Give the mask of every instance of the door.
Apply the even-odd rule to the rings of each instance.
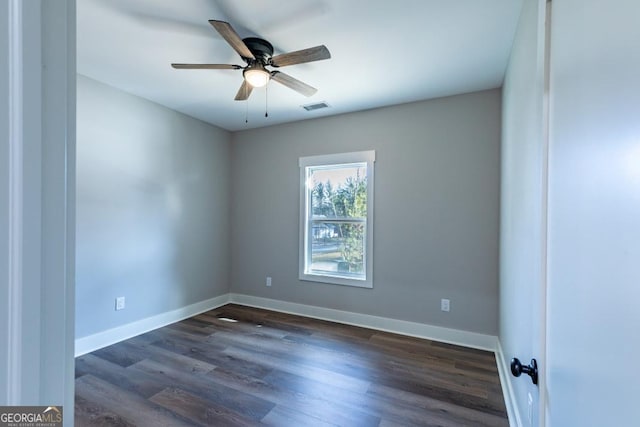
[[[539,415],[544,405],[544,386],[546,313],[547,211],[547,167],[548,151],[546,126],[548,115],[546,91],[548,81],[546,71],[547,57],[545,28],[547,4],[545,0],[524,0],[503,87],[501,200],[500,259],[500,334],[499,363],[502,367],[507,409],[513,426],[540,426],[545,419]],[[540,368],[539,384],[535,385],[527,375],[516,378],[511,375],[509,363],[515,356],[526,366],[535,358]]]
[[[640,51],[640,3],[636,0],[587,1],[581,0],[553,1],[553,19],[551,32],[548,238],[548,263],[546,392],[549,398],[545,411],[547,426],[637,426],[639,422],[640,372],[634,368],[640,349],[640,212]]]

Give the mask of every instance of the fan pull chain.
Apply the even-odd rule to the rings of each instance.
[[[268,83],[265,87],[265,118],[268,118],[268,85],[269,87]]]
[[[247,97],[245,104],[246,108],[245,113],[245,124],[248,124],[248,105],[249,101]]]

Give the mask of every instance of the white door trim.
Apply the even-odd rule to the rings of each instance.
[[[540,354],[539,372],[538,421],[539,427],[544,427],[546,423],[546,411],[548,402],[546,373],[547,349],[547,311],[548,263],[548,253],[549,231],[548,225],[549,179],[549,151],[550,133],[549,129],[550,117],[550,40],[552,9],[552,0],[545,0],[543,28],[543,38],[542,42],[543,54],[543,77],[542,124],[543,128],[542,155],[542,213],[541,218],[542,224],[541,265],[542,271],[540,285],[539,341]]]
[[[9,78],[9,97],[8,101],[9,111],[9,136],[8,140],[9,158],[8,170],[9,188],[9,196],[8,265],[8,332],[7,395],[9,404],[18,404],[21,394],[22,351],[22,305],[23,199],[23,83],[22,79],[23,73],[22,53],[23,49],[22,34],[22,0],[9,0],[8,4]]]

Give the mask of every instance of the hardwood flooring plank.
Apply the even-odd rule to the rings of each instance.
[[[166,387],[166,382],[158,381],[157,377],[140,372],[131,372],[117,364],[110,362],[92,354],[87,354],[76,359],[76,370],[88,374],[92,375],[137,395],[146,398],[155,394]]]
[[[355,421],[347,422],[338,422],[337,425],[351,425],[357,423],[376,425],[383,417],[389,420],[399,420],[406,425],[423,426],[439,425],[444,426],[454,426],[461,425],[461,421],[469,421],[455,415],[455,413],[443,414],[437,411],[428,411],[405,404],[400,400],[385,399],[384,397],[346,391],[334,388],[326,384],[282,372],[274,372],[265,380],[272,384],[276,384],[282,388],[292,390],[308,399],[317,399],[326,401],[330,406],[332,411],[343,416],[352,416]],[[332,422],[337,420],[330,418],[324,418],[325,421]],[[300,407],[296,402],[296,408]]]
[[[494,385],[500,386],[500,381],[497,369],[485,366],[479,366],[471,364],[464,362],[457,362],[457,360],[454,364],[454,369],[464,375],[478,379],[486,383]]]
[[[149,345],[151,346],[155,346],[172,352],[190,357],[198,352],[195,346],[201,343],[197,342],[188,342],[183,339],[171,337],[166,337],[168,338],[163,338]]]
[[[177,324],[173,324],[164,327],[153,332],[158,339],[158,340],[169,339],[173,339],[188,345],[195,345],[204,342],[206,339],[213,331],[209,331],[202,328],[197,328],[200,333],[194,331],[192,326],[178,326]],[[156,341],[151,344],[158,342]]]
[[[390,334],[391,333],[380,333],[371,337],[370,342],[384,348],[392,348],[397,352],[404,355],[421,357],[428,355],[461,361],[465,361],[483,366],[489,365],[495,361],[493,353],[486,351],[455,346],[448,344],[437,343],[433,341],[427,340],[423,342],[416,338]]]
[[[485,383],[464,376],[457,373],[443,373],[436,370],[422,370],[409,368],[405,365],[393,363],[389,365],[388,371],[383,373],[377,372],[372,373],[372,381],[381,383],[387,381],[404,381],[405,378],[412,378],[413,381],[417,382],[438,388],[445,388],[452,391],[480,398],[488,398],[488,391]]]
[[[230,331],[247,333],[252,334],[252,333],[269,336],[280,339],[289,334],[290,332],[256,323],[249,323],[241,321],[231,322],[219,319],[224,316],[215,317],[207,312],[197,316],[200,319],[205,319],[211,323],[211,326],[215,328],[215,331]]]
[[[259,422],[247,418],[221,405],[216,404],[192,394],[178,388],[170,388],[164,390],[151,398],[150,400],[172,411],[181,415],[202,426],[214,426],[237,427],[258,426]]]
[[[205,343],[206,336],[192,336],[187,333],[178,331],[166,327],[159,330],[154,331],[158,339],[149,345],[159,347],[172,352],[190,357],[193,355],[204,352],[210,352],[214,353],[222,351],[225,348],[215,343],[207,343],[203,348],[202,344]]]
[[[358,405],[349,404],[339,400],[332,401],[325,399],[322,393],[306,392],[304,387],[294,388],[286,386],[281,388],[276,382],[256,379],[216,368],[207,374],[214,382],[257,396],[268,396],[269,400],[277,404],[279,411],[289,413],[296,412],[301,414],[305,417],[334,425],[377,425],[379,418],[361,409]],[[310,381],[306,383],[311,389],[318,383]],[[318,384],[323,388],[323,384]],[[345,392],[349,394],[355,393]]]
[[[268,373],[262,378],[270,376],[275,372],[281,370],[294,375],[332,385],[332,386],[342,390],[347,390],[355,392],[364,392],[369,387],[370,383],[357,378],[351,377],[325,369],[319,368],[309,365],[292,362],[283,363],[277,358],[264,353],[259,353],[248,350],[229,346],[224,353],[236,358],[252,361],[256,363],[261,363],[272,371]]]
[[[366,341],[362,342],[355,342],[350,340],[342,339],[337,340],[333,337],[320,337],[315,334],[308,337],[299,337],[289,336],[285,337],[286,340],[305,344],[317,351],[322,350],[331,351],[343,354],[347,354],[365,360],[366,364],[376,366],[386,363],[396,363],[411,366],[418,368],[428,368],[440,371],[445,371],[450,372],[455,369],[456,360],[450,356],[440,355],[437,356],[429,353],[418,352],[412,353],[407,353],[401,350],[392,342],[379,343]]]
[[[149,353],[149,359],[153,360],[159,363],[164,364],[178,370],[180,370],[186,373],[199,374],[205,374],[215,368],[217,366],[182,354],[176,353],[154,345],[149,345],[147,349]]]
[[[194,322],[189,322],[188,320],[184,320],[179,322],[171,324],[165,327],[166,328],[172,330],[183,332],[190,335],[197,336],[207,336],[213,332],[208,329],[212,326],[208,324],[194,324]]]
[[[350,340],[344,337],[328,336],[329,335],[322,336],[318,334],[314,334],[306,336],[302,336],[290,334],[284,337],[286,341],[308,346],[310,348],[338,353],[345,353],[370,358],[384,360],[384,355],[378,352],[370,351],[365,347],[367,342],[366,340],[361,342]]]
[[[262,362],[261,358],[249,357],[245,357],[245,355],[234,352],[227,352],[228,348],[225,346],[224,350],[220,351],[208,351],[205,345],[199,349],[193,349],[188,356],[214,365],[220,367],[234,370],[241,373],[258,378],[261,378],[271,372],[272,367]]]
[[[373,396],[387,403],[388,406],[382,417],[390,420],[395,419],[389,415],[400,415],[404,418],[414,419],[422,414],[437,414],[455,425],[494,426],[508,426],[508,422],[506,418],[506,413],[499,415],[491,414],[466,407],[461,404],[447,402],[439,399],[400,390],[375,384],[368,390],[368,395]],[[379,403],[380,407],[385,405]]]
[[[385,379],[378,384],[396,389],[430,397],[450,403],[456,404],[491,414],[500,416],[504,415],[504,408],[500,405],[496,405],[495,402],[488,399],[454,391],[445,387],[432,385],[412,380]]]
[[[149,359],[140,362],[127,369],[138,370],[142,372],[164,378],[167,383],[172,383],[176,387],[195,395],[209,402],[213,405],[219,405],[224,406],[250,419],[258,420],[274,407],[274,404],[264,399],[244,393],[214,382],[207,380],[205,376],[189,374]]]
[[[96,351],[92,353],[94,355],[126,368],[128,366],[144,359],[148,356],[141,348],[127,341],[124,341]]]
[[[317,418],[293,409],[282,406],[277,406],[262,419],[262,424],[269,426],[280,427],[299,427],[303,426],[326,427],[334,427],[340,425],[338,424],[329,423]]]
[[[265,326],[280,330],[303,335],[308,335],[313,332],[309,329],[304,327],[302,322],[279,322],[270,318],[270,315],[276,314],[276,313],[261,309],[253,308],[249,311],[245,307],[233,305],[225,306],[223,311],[219,314],[222,316],[237,320],[248,324]]]
[[[91,375],[85,375],[75,380],[76,390],[76,396],[98,403],[111,412],[117,414],[123,420],[137,426],[151,426],[174,427],[192,426],[194,424],[178,415],[136,395]]]
[[[155,331],[150,331],[125,340],[129,343],[140,346],[144,346],[152,343],[153,342],[158,340],[158,338]]]
[[[134,427],[136,426],[119,415],[101,406],[82,397],[76,396],[74,408],[74,423],[76,427],[105,427],[109,426],[114,427]]]
[[[203,328],[207,328],[213,325],[212,324],[211,322],[203,319],[198,318],[198,316],[193,316],[195,317],[187,318],[178,323],[180,323],[193,326],[196,327]]]

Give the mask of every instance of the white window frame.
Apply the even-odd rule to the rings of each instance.
[[[373,288],[373,240],[374,172],[375,150],[365,151],[303,157],[299,158],[300,176],[300,206],[299,251],[299,279],[305,281],[369,288]],[[367,213],[364,249],[365,279],[349,278],[340,275],[322,274],[305,270],[310,256],[310,232],[312,223],[309,210],[311,192],[307,185],[308,167],[348,165],[354,163],[367,163]]]

